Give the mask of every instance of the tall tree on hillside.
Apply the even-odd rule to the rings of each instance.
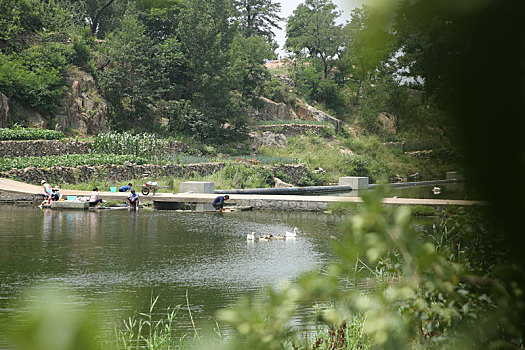
[[[361,87],[366,83],[371,82],[380,76],[384,78],[388,75],[392,75],[393,66],[393,62],[389,62],[389,57],[393,55],[393,37],[388,31],[378,30],[371,31],[370,28],[374,26],[371,16],[371,8],[365,5],[363,7],[354,9],[350,15],[350,21],[344,26],[343,31],[344,48],[341,53],[338,67],[343,81],[349,77],[355,81],[358,87],[356,97],[357,100],[361,92]],[[375,41],[379,41],[385,44],[381,46],[375,45],[369,45]],[[390,72],[384,72],[386,66],[391,67]]]
[[[209,136],[216,136],[225,130],[220,127],[227,122],[231,125],[235,125],[236,113],[230,110],[231,105],[232,76],[231,78],[230,48],[237,31],[236,23],[231,19],[235,17],[236,11],[232,0],[186,0],[181,13],[178,34],[185,60],[185,74],[183,83],[186,88],[182,98],[190,101],[206,117],[205,121],[199,119],[199,123],[205,122],[210,127],[206,130],[216,130]]]
[[[192,100],[196,99],[204,107],[216,107],[222,105],[229,94],[230,88],[230,80],[227,73],[229,62],[229,50],[237,29],[231,21],[234,11],[232,2],[228,0],[197,0],[191,1],[187,0],[181,14],[181,20],[179,26],[179,39],[187,63],[186,76],[187,97]]]
[[[272,0],[236,0],[235,5],[240,14],[240,30],[245,38],[257,35],[268,37],[268,40],[272,40],[275,35],[272,29],[280,29],[278,22],[282,19],[278,14],[281,8],[281,4],[272,2]]]
[[[106,33],[108,33],[118,28],[120,20],[124,15],[126,8],[131,5],[127,1],[103,0],[61,0],[65,2],[69,2],[77,8],[76,21],[79,24],[88,22],[91,33],[100,38],[104,37]]]
[[[137,18],[136,13],[124,15],[122,23],[122,28],[109,35],[107,40],[109,61],[111,62],[100,76],[100,83],[106,96],[112,107],[114,125],[123,130],[138,128],[146,129],[154,123],[154,117],[153,108],[161,98],[169,94],[169,90],[173,89],[170,77],[182,58],[179,45],[174,39],[165,41],[162,45],[156,45],[154,41],[146,35],[146,28]]]
[[[146,25],[149,36],[156,42],[161,42],[177,34],[178,25],[183,4],[183,0],[137,0],[136,5],[140,12],[139,15],[139,19]]]
[[[287,38],[285,44],[287,50],[293,52],[296,56],[300,56],[305,49],[308,57],[314,57],[318,58],[322,61],[324,68],[324,77],[326,78],[331,66],[331,61],[339,55],[342,45],[341,25],[336,25],[335,20],[341,15],[337,10],[337,6],[329,0],[306,0],[304,4],[299,5],[288,19],[286,30],[286,34]]]
[[[269,78],[269,74],[268,70],[264,65],[264,59],[272,55],[272,48],[265,38],[258,36],[245,38],[238,34],[232,44],[231,55],[232,70],[230,75],[233,79],[233,87],[241,93],[243,99],[248,101],[253,100],[261,95],[264,81]]]

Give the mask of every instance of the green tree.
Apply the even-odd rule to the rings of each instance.
[[[232,63],[231,76],[233,79],[233,87],[239,91],[245,100],[251,100],[261,95],[264,83],[269,77],[268,69],[264,65],[264,59],[272,55],[272,50],[266,39],[259,36],[255,36],[246,38],[238,35],[233,41],[231,51]]]
[[[0,50],[4,52],[15,50],[20,50],[24,48],[24,39],[21,34],[30,32],[34,32],[42,29],[42,23],[40,17],[40,6],[39,1],[33,0],[0,0]]]
[[[137,7],[140,11],[139,18],[147,27],[148,36],[157,42],[161,42],[171,37],[176,36],[177,32],[180,14],[183,4],[183,0],[141,0],[137,2]]]
[[[218,135],[225,131],[220,126],[227,122],[231,125],[236,125],[238,114],[233,108],[230,92],[233,86],[233,80],[230,74],[231,70],[230,55],[231,45],[237,31],[237,26],[232,20],[236,12],[233,2],[229,0],[197,0],[193,1],[185,1],[179,25],[179,39],[181,43],[181,48],[185,58],[184,75],[183,83],[185,87],[182,98],[191,101],[193,106],[199,109],[216,129]]]
[[[121,19],[129,6],[134,6],[132,2],[109,0],[61,0],[64,4],[68,2],[70,6],[74,6],[75,10],[74,14],[76,23],[79,24],[87,23],[92,34],[99,38],[104,38],[106,34],[120,27],[120,19]]]
[[[292,15],[288,18],[286,30],[286,40],[285,45],[286,49],[292,52],[299,58],[305,49],[308,57],[312,57],[320,59],[323,65],[324,78],[327,78],[332,62],[340,53],[342,45],[341,25],[336,25],[335,20],[341,15],[337,10],[337,6],[333,4],[330,0],[306,0],[304,4],[300,4],[294,11]]]
[[[264,36],[270,40],[275,36],[273,29],[280,29],[278,22],[281,20],[278,14],[281,8],[281,4],[272,2],[272,0],[236,0],[235,4],[240,14],[240,30],[244,37],[250,37],[256,35]]]
[[[368,29],[374,25],[370,14],[371,10],[369,6],[364,5],[363,7],[354,9],[350,15],[350,20],[345,26],[343,30],[344,40],[344,46],[338,66],[344,81],[344,77],[350,77],[357,82],[359,96],[362,85],[371,81],[376,75],[383,73],[383,71],[378,69],[392,54],[393,49],[388,45],[377,46],[369,44],[375,40],[383,43],[387,43],[392,40],[390,34],[386,31],[372,31]],[[384,72],[390,75],[393,72]]]
[[[139,127],[147,129],[154,125],[155,119],[154,106],[158,100],[171,92],[174,85],[169,76],[176,72],[181,57],[178,43],[174,40],[168,40],[162,45],[157,45],[146,34],[146,28],[137,18],[136,14],[128,14],[124,17],[121,28],[108,36],[107,42],[108,48],[108,59],[110,63],[101,75],[100,80],[106,96],[113,109],[115,126],[124,130]]]

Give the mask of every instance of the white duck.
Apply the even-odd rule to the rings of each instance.
[[[294,228],[293,232],[287,231],[286,230],[285,237],[296,237],[297,235],[297,227],[294,227]]]
[[[248,234],[246,238],[248,239],[246,240],[254,240],[255,238],[255,232],[250,233],[252,234]]]
[[[432,189],[432,192],[437,195],[438,194],[440,194],[441,190],[441,188],[436,186]]]

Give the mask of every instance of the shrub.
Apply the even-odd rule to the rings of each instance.
[[[64,77],[63,73],[74,57],[75,54],[73,48],[60,43],[51,43],[44,46],[33,46],[25,50],[18,54],[14,53],[10,55],[0,55],[0,91],[10,97],[14,97],[45,114],[49,114],[55,111],[59,107],[64,89]]]
[[[426,206],[416,205],[418,206],[414,206],[410,207],[411,211],[414,216],[432,216],[436,215],[436,212],[434,208]]]
[[[249,166],[241,164],[228,163],[221,171],[217,173],[217,176],[228,181],[236,188],[260,188],[273,187],[274,184],[273,175],[270,170],[264,167],[256,166]]]

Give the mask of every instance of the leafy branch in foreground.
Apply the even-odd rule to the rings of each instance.
[[[475,276],[467,272],[466,268],[450,257],[445,258],[430,242],[413,228],[411,210],[406,207],[391,208],[382,205],[380,201],[385,191],[379,190],[363,196],[364,205],[360,206],[356,215],[343,226],[346,237],[335,247],[341,261],[329,265],[325,273],[313,272],[304,275],[296,282],[276,291],[270,291],[265,301],[253,301],[245,298],[234,307],[219,312],[218,318],[232,325],[236,330],[226,349],[281,349],[287,344],[298,349],[292,324],[296,304],[329,301],[334,307],[326,309],[320,318],[328,325],[337,326],[357,315],[365,315],[363,333],[377,349],[438,348],[476,349],[486,345],[520,346],[521,338],[520,328],[513,323],[520,311],[514,305],[524,305],[514,302],[521,299],[521,291],[511,282],[503,283],[490,276]],[[377,270],[390,277],[377,282],[376,288],[372,291],[359,291],[357,281],[376,276]]]

